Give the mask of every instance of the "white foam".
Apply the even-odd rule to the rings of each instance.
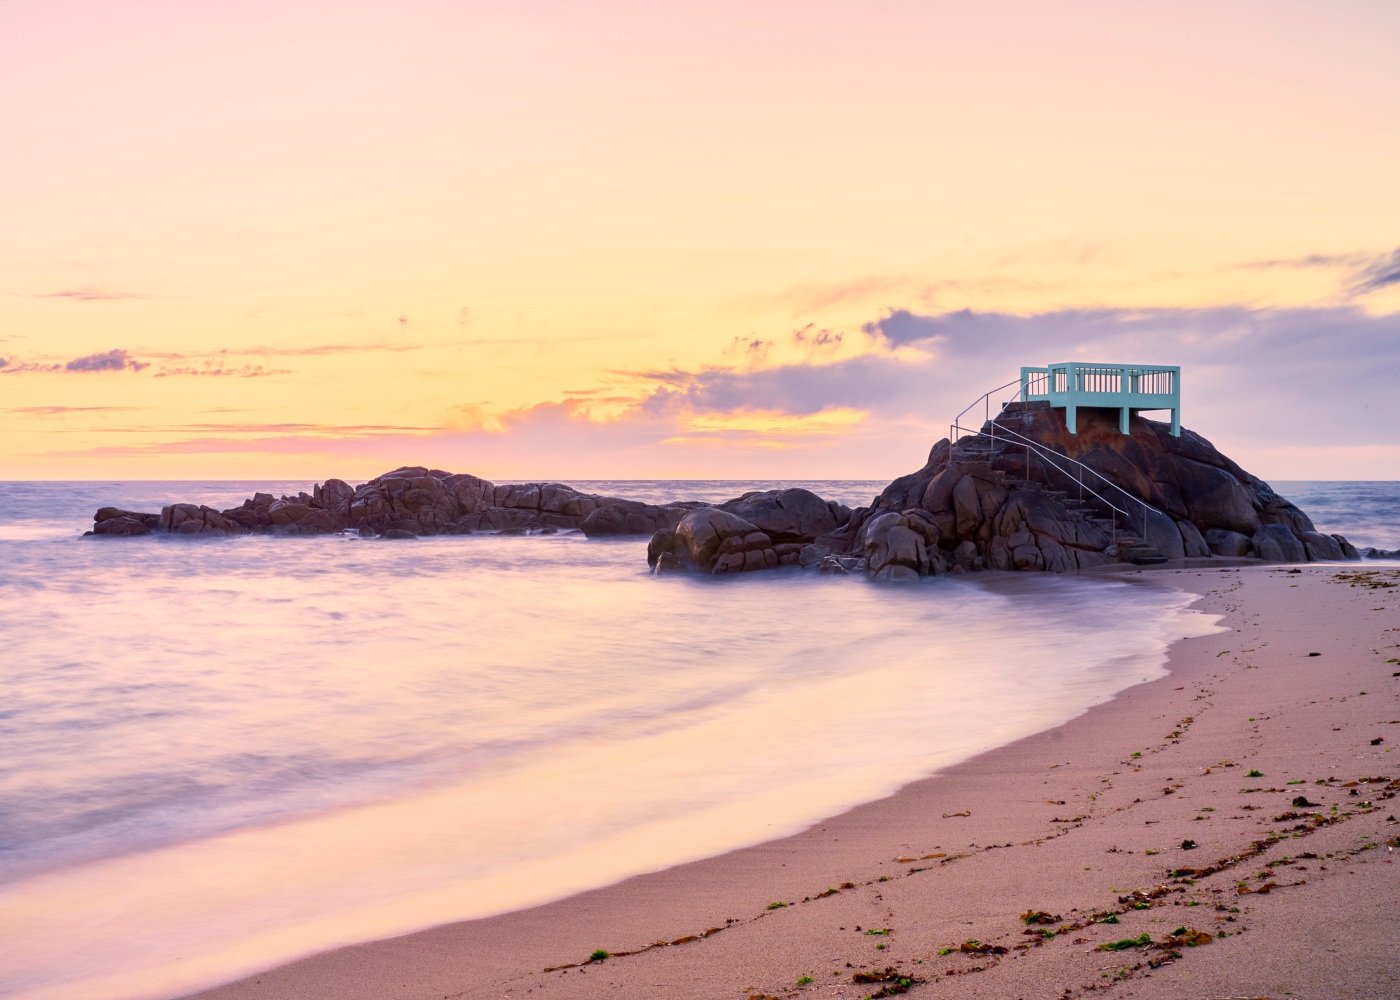
[[[786,834],[990,748],[1062,723],[1130,685],[1161,676],[1170,642],[1215,631],[1211,617],[1189,611],[1191,594],[1102,580],[1036,578],[1002,595],[954,579],[908,588],[876,588],[856,580],[763,578],[714,584],[615,575],[637,549],[568,546],[563,564],[536,568],[559,585],[580,584],[525,637],[480,635],[491,588],[515,605],[542,599],[538,580],[487,579],[459,614],[473,616],[479,648],[507,657],[571,657],[543,673],[520,674],[519,700],[568,721],[568,711],[528,685],[561,683],[576,671],[599,680],[598,705],[615,705],[609,721],[405,794],[47,871],[0,889],[0,993],[25,1000],[163,999],[331,947],[527,906],[634,875]],[[457,642],[427,590],[453,583],[432,575],[409,598],[427,608],[417,620],[380,623],[354,646],[334,650],[346,669],[327,673],[348,686],[392,689],[397,660],[436,655]],[[627,687],[628,677],[697,696],[664,716]],[[290,667],[314,653],[313,639],[269,652]],[[543,538],[491,541],[490,546],[517,561]],[[509,734],[510,691],[498,696],[491,725]],[[683,670],[648,671],[647,657],[684,657]],[[274,637],[293,644],[298,618]],[[619,656],[637,658],[633,671],[616,671]],[[600,563],[564,565],[589,550]],[[502,629],[521,624],[500,605]],[[350,585],[337,576],[327,593]]]

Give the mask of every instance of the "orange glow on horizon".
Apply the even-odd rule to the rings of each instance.
[[[1384,318],[1400,313],[1400,285],[1382,274],[1400,228],[1400,131],[1390,127],[1400,95],[1394,60],[1400,9],[1362,4],[1294,8],[1235,3],[1035,5],[871,4],[540,4],[528,9],[422,0],[399,9],[311,0],[218,7],[143,0],[117,8],[90,0],[0,4],[0,86],[26,97],[0,110],[8,145],[0,175],[8,200],[0,329],[0,478],[366,477],[421,457],[485,475],[891,477],[915,467],[958,408],[1023,365],[1103,344],[1213,371],[1238,333],[1217,311],[1244,309],[1243,328],[1321,309]],[[1058,325],[1043,341],[898,343],[872,329],[900,309],[916,315],[1217,310],[1195,340]],[[1400,461],[1383,449],[1344,463],[1320,439],[1290,446],[1242,433],[1243,451],[1289,457],[1275,473],[1400,477]],[[1256,408],[1303,390],[1310,376],[1296,365],[1254,382]],[[878,381],[924,365],[931,374],[927,396],[881,394]],[[1235,428],[1233,412],[1211,397],[1202,429]],[[1344,358],[1353,344],[1338,332],[1329,353]],[[1378,366],[1357,346],[1357,373]]]

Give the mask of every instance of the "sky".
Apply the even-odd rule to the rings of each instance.
[[[697,3],[246,0],[0,0],[0,479],[367,478],[401,465],[421,464],[503,480],[632,478],[889,479],[918,468],[959,409],[1029,366],[1065,361],[1182,365],[1183,422],[1265,479],[1400,479],[1400,6],[1388,0],[968,3],[825,0]]]

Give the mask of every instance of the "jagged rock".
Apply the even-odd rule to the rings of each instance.
[[[864,527],[863,555],[867,572],[872,578],[882,582],[910,580],[947,571],[947,562],[938,549],[939,528],[928,512],[913,507],[901,513],[885,512],[867,521]]]
[[[131,536],[147,534],[160,526],[160,515],[141,512],[133,512],[111,507],[105,507],[96,512],[92,534],[118,536]]]
[[[307,534],[315,534],[332,533],[343,529],[344,525],[331,511],[322,509],[311,509],[294,524],[297,532]]]
[[[1394,550],[1386,550],[1373,547],[1368,547],[1364,553],[1365,558],[1372,559],[1400,559],[1400,549]]]
[[[780,562],[771,537],[743,518],[718,508],[702,508],[686,513],[674,529],[662,529],[648,545],[649,564],[659,571],[673,568],[716,574],[740,572],[776,567]]]
[[[314,505],[328,512],[339,524],[342,520],[347,527],[349,523],[350,504],[354,495],[354,488],[344,481],[337,479],[331,479],[313,487],[313,497]]]
[[[1191,521],[1177,521],[1176,525],[1183,543],[1185,556],[1189,558],[1209,558],[1212,552],[1205,538],[1197,527]]]
[[[846,557],[829,554],[822,558],[817,567],[817,572],[821,575],[847,575],[860,574],[866,572],[866,565],[863,559],[856,557]]]
[[[953,553],[953,570],[959,572],[977,571],[985,568],[983,558],[978,552],[976,545],[969,539],[958,544]]]
[[[1308,559],[1315,561],[1338,561],[1345,558],[1342,547],[1333,536],[1314,531],[1299,532],[1296,537],[1302,542]]]
[[[275,502],[268,510],[268,518],[274,526],[285,527],[298,523],[311,512],[311,507],[303,503],[286,499]]]
[[[1256,555],[1263,560],[1278,562],[1307,562],[1307,553],[1303,544],[1284,523],[1262,524],[1253,536],[1253,545]]]
[[[597,508],[586,515],[578,527],[587,537],[652,534],[660,530],[674,527],[688,511],[695,509],[693,504],[652,505],[637,501],[621,500]]]
[[[1117,413],[1081,408],[1077,436],[1068,432],[1061,413],[1039,402],[1010,406],[978,436],[934,445],[925,468],[893,481],[868,509],[854,511],[848,523],[823,540],[836,554],[865,552],[860,529],[888,513],[920,507],[939,529],[938,548],[951,557],[954,571],[966,571],[984,564],[995,568],[1064,571],[1125,559],[1144,562],[1235,553],[1284,560],[1349,557],[1346,539],[1318,534],[1307,515],[1189,431],[1174,439],[1166,425],[1134,416],[1128,436],[1119,433]],[[1027,457],[1026,439],[1040,448]],[[1067,460],[1083,462],[1092,471],[1086,472]]]
[[[415,466],[403,467],[356,487],[334,478],[294,497],[258,493],[228,511],[177,503],[154,515],[103,507],[95,516],[93,534],[272,532],[305,535],[349,529],[395,537],[492,531],[515,534],[577,528],[590,535],[651,533],[647,560],[654,569],[725,573],[793,565],[828,573],[866,572],[880,581],[987,568],[1066,572],[1124,559],[1139,563],[1215,555],[1283,561],[1360,558],[1344,537],[1319,533],[1308,516],[1188,429],[1173,438],[1164,424],[1134,416],[1127,435],[1119,433],[1117,413],[1080,408],[1077,435],[1069,434],[1061,413],[1037,402],[1009,406],[977,436],[935,443],[923,468],[893,481],[869,506],[851,510],[802,488],[752,492],[715,506],[690,501],[659,505],[586,494],[559,483],[496,484],[478,477]]]
[[[815,569],[828,557],[832,555],[831,549],[824,545],[812,543],[804,546],[799,550],[798,559],[798,564],[805,569]]]
[[[206,506],[182,503],[164,507],[159,516],[159,526],[161,530],[182,534],[235,534],[243,531],[242,526],[215,509]]]
[[[1169,559],[1183,559],[1187,554],[1182,534],[1175,521],[1167,514],[1157,510],[1145,511],[1147,529],[1145,539],[1156,550]],[[1143,516],[1143,511],[1130,511],[1131,523],[1136,524],[1137,518]]]
[[[1213,555],[1225,557],[1240,558],[1249,556],[1253,550],[1253,545],[1249,537],[1240,533],[1223,529],[1213,528],[1206,531],[1204,537],[1210,551]]]
[[[833,531],[847,520],[852,512],[843,505],[825,500],[808,490],[800,488],[785,489],[750,493],[718,505],[719,509],[735,514],[767,534],[776,542],[810,542]]]
[[[147,534],[160,527],[160,514],[129,511],[113,507],[103,507],[95,513],[92,535],[131,536]]]

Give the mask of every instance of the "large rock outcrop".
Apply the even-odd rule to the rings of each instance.
[[[795,488],[751,493],[714,506],[703,506],[685,513],[672,528],[663,528],[654,535],[648,549],[648,563],[659,572],[678,570],[721,574],[799,565],[802,550],[815,540],[835,530],[850,517],[850,508],[821,498],[806,489]]]
[[[1117,411],[1079,410],[1078,434],[1069,434],[1061,412],[1039,402],[1009,406],[979,434],[935,444],[923,468],[893,481],[871,504],[853,511],[803,488],[752,492],[719,504],[685,501],[659,505],[585,493],[558,483],[494,484],[478,477],[415,466],[398,469],[356,487],[335,478],[291,497],[258,493],[228,511],[192,504],[171,504],[157,514],[103,507],[95,515],[92,534],[118,536],[149,534],[220,535],[243,533],[316,534],[350,530],[391,538],[436,534],[576,529],[590,536],[650,535],[647,558],[654,570],[723,574],[791,566],[828,573],[864,572],[883,582],[986,569],[1066,572],[1123,561],[1145,563],[1187,558],[1247,558],[1283,562],[1360,558],[1346,538],[1319,532],[1306,514],[1189,429],[1172,438],[1166,424],[1134,416],[1128,434],[1119,433]]]
[[[1077,434],[1069,434],[1061,413],[1045,403],[1013,404],[975,436],[936,443],[924,468],[892,482],[870,507],[860,509],[822,541],[832,555],[862,555],[871,576],[893,579],[980,568],[1067,571],[1122,561],[1155,562],[1186,558],[1232,557],[1294,562],[1359,558],[1355,549],[1342,536],[1319,533],[1307,515],[1189,429],[1173,438],[1166,424],[1134,416],[1127,436],[1119,432],[1116,412],[1080,409]]]
[[[335,478],[291,497],[257,493],[239,506],[222,511],[193,504],[171,504],[157,514],[103,508],[95,514],[93,534],[118,536],[165,532],[181,534],[224,535],[245,533],[320,534],[354,529],[366,534],[394,536],[502,531],[580,528],[591,517],[619,505],[625,511],[613,517],[594,518],[593,533],[650,535],[660,526],[677,522],[688,508],[660,508],[615,498],[583,493],[562,484],[540,483],[497,485],[477,477],[418,467],[402,467],[356,487]]]
[[[1284,562],[1360,558],[1355,548],[1341,536],[1319,533],[1306,514],[1218,451],[1208,440],[1188,430],[1174,438],[1165,424],[1135,416],[1126,435],[1119,432],[1117,412],[1080,409],[1077,434],[1069,434],[1062,413],[1042,403],[1012,405],[974,436],[935,444],[924,467],[891,483],[871,505],[829,522],[808,521],[803,530],[811,542],[798,553],[798,564],[825,572],[848,572],[858,567],[881,581],[907,580],[941,573],[989,569],[1064,572],[1120,562],[1152,563],[1189,558],[1248,558]],[[650,558],[654,568],[720,572],[767,567],[771,560],[746,555],[761,544],[744,526],[732,525],[730,546],[746,546],[744,560],[703,558],[708,549],[691,550],[677,532],[654,536]],[[768,536],[782,565],[777,524],[739,506],[771,494],[753,494],[719,506]],[[766,498],[756,509],[773,507]]]

